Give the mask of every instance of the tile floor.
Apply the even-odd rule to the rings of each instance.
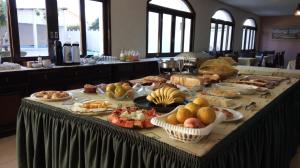
[[[1,138],[0,139],[0,168],[15,168],[17,167],[16,156],[16,143],[15,136],[9,136],[11,137]],[[299,146],[297,153],[293,159],[292,160],[290,166],[290,168],[300,168],[300,148]]]

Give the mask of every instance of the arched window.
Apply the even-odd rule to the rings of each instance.
[[[191,52],[193,44],[194,20],[194,11],[191,6],[187,1],[183,0],[149,0],[147,7],[147,26],[147,57],[154,57],[173,56],[179,53],[184,52]]]
[[[244,23],[243,22],[243,27],[242,44],[242,50],[255,50],[255,45],[256,29],[257,31],[255,20],[253,19],[246,19]]]
[[[211,27],[210,38],[209,51],[216,52],[231,52],[232,50],[232,43],[234,26],[234,22],[233,18],[231,14],[225,10],[219,10],[214,13],[214,14],[211,19]]]

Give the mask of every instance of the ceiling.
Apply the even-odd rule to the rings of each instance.
[[[219,1],[229,5],[234,6],[258,15],[261,16],[278,16],[289,15],[293,15],[297,6],[300,1],[298,0],[219,0]]]

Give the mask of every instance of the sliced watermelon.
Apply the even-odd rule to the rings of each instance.
[[[120,119],[116,116],[112,116],[111,119],[112,120],[109,120],[111,123],[116,124],[116,125],[120,123]]]
[[[128,113],[135,112],[138,110],[136,107],[126,107],[128,108],[121,109],[117,109],[113,111],[111,115],[108,116],[108,121],[115,125],[122,127],[129,128],[135,128],[133,127],[140,128],[151,128],[155,126],[151,124],[150,121],[152,118],[157,116],[155,109],[147,110],[143,110],[143,113],[145,117],[145,120],[130,120],[129,118],[125,117],[120,117],[120,116],[122,113],[127,111]]]
[[[151,128],[155,126],[149,121],[151,120],[147,120],[143,121],[144,128]]]
[[[143,123],[143,121],[137,120],[134,121],[134,126],[140,128],[144,128]]]
[[[133,128],[134,126],[134,121],[124,121],[122,124],[124,123],[124,125],[122,125],[123,127],[128,128]]]

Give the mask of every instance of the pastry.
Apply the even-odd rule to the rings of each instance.
[[[171,83],[175,85],[181,85],[186,87],[190,89],[192,88],[204,86],[209,85],[212,83],[219,81],[221,79],[219,75],[218,74],[206,75],[200,75],[196,76],[190,75],[179,75],[175,74],[177,75],[172,75],[170,79]]]
[[[212,59],[203,63],[198,70],[199,73],[202,74],[218,74],[222,79],[235,75],[239,71],[232,67],[232,65],[225,60],[223,59]]]
[[[191,88],[198,87],[202,86],[203,84],[203,80],[202,80],[195,76],[189,75],[172,75],[170,79],[171,83],[175,85],[181,85],[191,89]]]
[[[155,82],[164,83],[168,80],[162,77],[156,76],[147,76],[143,78],[143,80],[151,82]]]
[[[152,84],[153,88],[153,90],[154,90],[164,87],[168,87],[177,88],[177,86],[173,84],[169,83],[158,83],[156,82]]]
[[[45,91],[42,91],[38,92],[34,95],[37,97],[45,97],[43,96],[47,93]]]
[[[34,94],[34,95],[36,98],[49,99],[49,100],[54,99],[60,99],[68,97],[70,97],[70,96],[67,92],[61,91],[41,91]]]
[[[84,92],[87,93],[96,93],[96,91],[97,87],[93,85],[89,84],[85,84],[84,87]]]

